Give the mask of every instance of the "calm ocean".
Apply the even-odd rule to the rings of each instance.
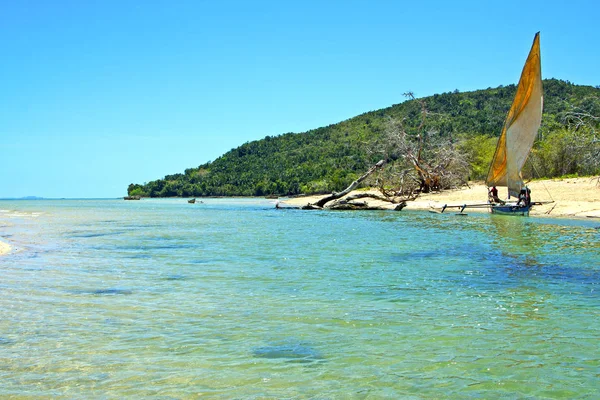
[[[275,209],[272,201],[251,199],[205,199],[203,204],[188,204],[185,199],[138,200],[84,200],[0,201],[0,237],[18,250],[0,258],[0,398],[140,398],[191,399],[199,397],[221,399],[380,399],[533,398],[598,399],[600,390],[600,222],[498,216],[486,214],[455,215],[420,212],[325,212]]]

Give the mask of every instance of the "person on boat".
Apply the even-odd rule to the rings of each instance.
[[[517,205],[522,207],[529,206],[531,202],[530,195],[530,190],[526,187],[525,187],[520,190]]]
[[[493,187],[489,189],[489,196],[493,203],[502,203],[502,202],[498,196],[498,191],[495,185]]]

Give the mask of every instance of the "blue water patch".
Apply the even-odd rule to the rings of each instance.
[[[323,356],[316,350],[309,345],[301,342],[291,343],[269,345],[255,348],[252,352],[255,357],[262,358],[280,360],[290,363],[308,363],[321,362],[325,360]]]

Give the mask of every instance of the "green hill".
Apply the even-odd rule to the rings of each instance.
[[[403,120],[407,131],[415,131],[421,122],[422,102],[430,115],[424,129],[441,137],[446,137],[464,148],[471,165],[469,178],[480,179],[485,174],[498,136],[516,90],[514,85],[462,93],[457,91],[404,102],[384,109],[368,112],[342,122],[301,133],[288,133],[246,143],[226,153],[212,162],[146,183],[129,185],[128,194],[147,197],[236,196],[293,195],[303,193],[322,193],[341,190],[382,157],[372,151],[375,143],[383,139],[389,119]],[[544,80],[544,116],[533,158],[542,175],[549,177],[567,174],[598,174],[600,168],[593,152],[599,150],[594,141],[599,122],[589,116],[600,117],[600,87],[582,86],[554,79]],[[585,134],[583,142],[588,148],[579,150],[571,147]],[[584,121],[584,129],[576,123]]]

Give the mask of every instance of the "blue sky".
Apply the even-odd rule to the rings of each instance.
[[[127,1],[0,0],[0,197],[41,196],[51,198],[119,197],[125,195],[129,183],[142,183],[203,164],[248,141],[289,132],[302,132],[404,101],[402,94],[410,90],[418,97],[456,90],[467,91],[516,83],[536,31],[541,31],[542,70],[545,78],[557,78],[585,85],[600,85],[600,29],[597,22],[600,8],[595,1],[333,1],[201,1]]]

